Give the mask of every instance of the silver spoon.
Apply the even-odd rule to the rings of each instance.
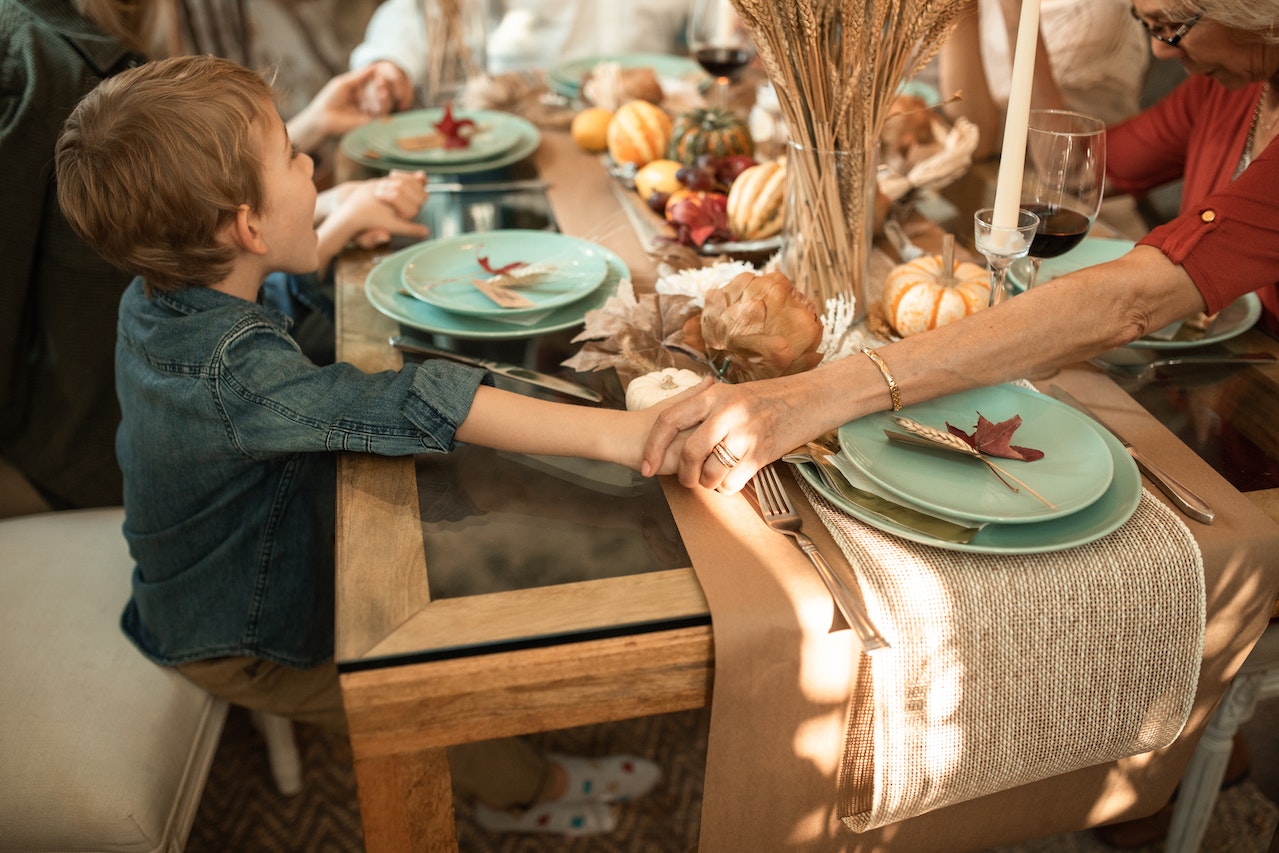
[[[1118,377],[1136,379],[1144,378],[1157,368],[1173,366],[1263,366],[1277,362],[1276,356],[1268,352],[1217,355],[1197,354],[1164,357],[1137,363],[1118,363],[1098,358],[1090,359],[1092,363],[1106,372]]]

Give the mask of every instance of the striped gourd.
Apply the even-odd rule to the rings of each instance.
[[[676,160],[685,165],[693,165],[700,154],[707,154],[717,159],[735,155],[753,155],[754,143],[746,123],[733,112],[717,108],[691,110],[676,117],[667,154],[668,159]]]
[[[670,117],[660,108],[646,101],[633,100],[620,107],[609,122],[606,135],[609,154],[615,162],[642,166],[654,160],[661,158],[670,140],[672,124]]]

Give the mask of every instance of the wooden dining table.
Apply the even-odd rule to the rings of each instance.
[[[338,470],[336,565],[336,653],[350,732],[367,851],[457,850],[447,746],[700,707],[710,702],[715,672],[715,631],[695,569],[703,559],[786,565],[809,572],[804,556],[783,536],[741,533],[742,499],[682,487],[672,477],[650,484],[530,465],[467,448],[455,470],[441,472],[435,461],[342,453]],[[1239,542],[1237,556],[1206,568],[1207,628],[1198,694],[1184,733],[1166,749],[1063,775],[906,821],[890,834],[903,849],[959,850],[1051,834],[1155,810],[1171,793],[1217,700],[1263,629],[1279,589],[1273,554],[1279,553],[1278,371],[1250,370],[1119,384],[1089,364],[1064,369],[1053,380],[1099,411],[1141,449],[1196,489],[1213,496],[1218,520],[1210,527],[1186,521],[1200,542]],[[536,487],[556,493],[531,512],[536,526],[566,525],[569,537],[587,528],[618,527],[632,545],[605,545],[581,558],[586,573],[560,575],[551,554],[550,581],[533,587],[493,585],[450,592],[436,570],[464,548],[498,535],[495,517],[508,507],[505,494],[530,466],[552,483]],[[529,165],[544,180],[554,228],[605,246],[627,263],[637,292],[651,291],[657,272],[602,162],[578,149],[566,133],[546,131]],[[376,254],[351,249],[337,265],[337,355],[365,371],[400,369],[404,358],[387,340],[404,329],[371,305],[363,288]],[[1196,405],[1220,411],[1227,396],[1234,396],[1230,453],[1223,453]],[[473,482],[462,501],[439,478],[488,478],[496,466],[512,479],[497,490]],[[836,564],[841,556],[809,506],[800,506],[807,530]],[[1279,350],[1279,342],[1254,329],[1221,348]],[[460,545],[440,549],[435,534],[456,528]],[[850,834],[849,850],[885,843],[883,834],[860,840]],[[645,518],[630,525],[624,515],[633,504]],[[466,344],[436,336],[438,345]]]

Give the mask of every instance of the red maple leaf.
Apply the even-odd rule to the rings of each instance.
[[[1022,421],[1019,414],[999,423],[992,423],[979,413],[976,427],[971,435],[960,428],[946,422],[948,432],[961,438],[976,450],[987,455],[1030,462],[1043,458],[1044,453],[1036,449],[1011,445],[1012,434],[1020,427]]]
[[[477,261],[482,268],[487,272],[493,275],[504,275],[516,269],[526,266],[528,262],[519,261],[515,261],[496,268],[493,267],[487,256],[477,255]]]
[[[468,129],[473,133],[476,126],[475,122],[469,119],[454,119],[451,103],[445,105],[442,119],[432,126],[443,136],[445,149],[457,149],[469,147],[470,143],[470,134],[463,135],[463,130]]]

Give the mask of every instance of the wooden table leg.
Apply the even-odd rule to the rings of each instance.
[[[446,750],[439,748],[410,753],[356,758],[355,765],[366,853],[456,853],[458,846],[453,808],[451,776]]]

